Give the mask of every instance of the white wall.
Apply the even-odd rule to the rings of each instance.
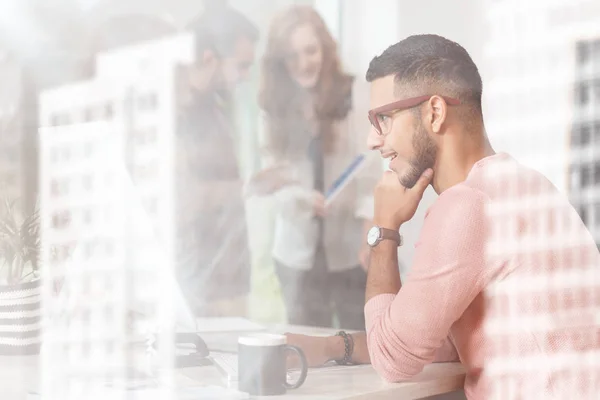
[[[396,9],[397,21],[397,32],[396,37],[389,37],[389,45],[408,36],[416,34],[438,34],[463,45],[476,63],[480,66],[485,42],[485,30],[482,6],[479,0],[458,0],[450,2],[442,0],[429,0],[426,7],[422,3],[406,0],[398,0]],[[404,238],[405,244],[398,252],[403,276],[411,266],[414,255],[414,246],[419,236],[426,210],[433,204],[438,195],[430,187],[426,192],[420,205],[413,219],[402,227],[401,232]]]

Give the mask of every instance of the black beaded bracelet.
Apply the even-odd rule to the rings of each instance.
[[[340,360],[335,360],[338,365],[352,365],[352,358],[354,347],[354,342],[352,336],[343,331],[339,331],[336,335],[342,337],[344,341],[344,346],[345,352],[344,357]]]

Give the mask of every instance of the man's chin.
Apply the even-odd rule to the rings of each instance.
[[[401,175],[397,174],[399,180],[402,186],[406,187],[405,188],[409,189],[413,188],[416,184],[421,175],[421,173],[417,173],[417,171],[412,170],[408,172]]]

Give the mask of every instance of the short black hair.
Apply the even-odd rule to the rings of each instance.
[[[188,24],[187,29],[195,35],[197,39],[205,40],[209,37],[212,41],[214,50],[218,52],[220,56],[226,56],[230,55],[234,52],[237,41],[241,38],[245,38],[253,42],[257,41],[259,37],[259,31],[258,27],[240,12],[229,6],[225,2],[215,1],[205,1],[205,9],[203,13]]]
[[[424,34],[411,36],[387,48],[380,56],[376,56],[370,63],[366,76],[368,83],[393,74],[399,89],[413,91],[415,95],[434,94],[446,95],[457,98],[464,104],[470,105],[481,113],[481,106],[483,86],[481,77],[477,67],[466,50],[457,43],[440,36],[431,34]]]

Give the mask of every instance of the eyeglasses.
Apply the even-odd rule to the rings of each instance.
[[[368,119],[379,135],[387,135],[391,130],[393,118],[392,117],[397,113],[401,111],[415,107],[429,100],[434,95],[425,95],[401,100],[384,105],[371,110],[368,113]],[[449,105],[459,105],[462,103],[457,99],[444,96],[440,96]]]

